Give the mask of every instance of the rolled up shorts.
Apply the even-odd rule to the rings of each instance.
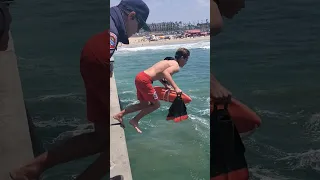
[[[151,102],[158,101],[158,97],[156,92],[152,85],[153,82],[151,77],[144,72],[142,71],[136,75],[135,82],[137,93],[137,99],[140,101],[147,101]]]

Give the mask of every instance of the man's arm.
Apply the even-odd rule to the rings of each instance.
[[[217,80],[213,74],[210,74],[210,97],[212,97],[215,103],[219,104],[223,104],[230,103],[232,94],[231,93],[231,92],[221,85],[219,81]]]
[[[172,88],[165,78],[164,78],[160,80],[159,80],[163,85],[165,88],[170,89]]]
[[[180,89],[179,88],[173,80],[171,74],[173,74],[179,72],[179,68],[180,70],[179,66],[172,66],[163,71],[163,75],[164,77],[172,87],[176,90]]]
[[[223,20],[217,4],[216,2],[211,0],[210,3],[210,18],[211,32],[212,34],[210,35],[214,35],[214,36],[220,33],[222,29],[223,25]]]

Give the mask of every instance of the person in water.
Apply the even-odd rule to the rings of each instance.
[[[175,57],[172,61],[171,58],[167,58],[158,62],[151,67],[137,74],[135,80],[135,84],[137,92],[137,98],[140,102],[138,104],[132,105],[123,110],[117,114],[112,117],[117,120],[124,126],[123,121],[123,116],[133,112],[140,111],[134,118],[128,122],[135,128],[138,133],[142,133],[142,132],[138,125],[140,119],[141,119],[148,114],[156,110],[160,107],[160,103],[156,92],[152,85],[153,81],[159,80],[166,88],[172,88],[178,93],[182,93],[181,89],[177,85],[172,78],[172,75],[179,72],[180,68],[184,67],[186,64],[190,55],[190,51],[185,48],[180,48],[175,52]],[[166,80],[169,84],[165,83]]]

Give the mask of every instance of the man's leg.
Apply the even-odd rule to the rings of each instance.
[[[110,173],[109,163],[110,151],[108,150],[104,152],[100,154],[100,155],[85,171],[80,175],[75,179],[77,180],[99,180],[103,178],[109,171]]]
[[[133,105],[129,106],[117,114],[112,117],[117,120],[124,126],[123,123],[123,116],[127,114],[135,112],[140,110],[145,109],[149,107],[149,102],[145,101],[140,101],[140,103],[138,104]]]
[[[144,118],[143,117],[156,110],[160,107],[160,103],[157,99],[157,101],[152,102],[147,108],[143,109],[131,120],[129,122],[136,130],[138,133],[142,133],[142,132],[139,127],[138,124],[140,119]]]
[[[110,141],[110,136],[109,131],[106,130],[107,126],[107,121],[104,121],[100,123],[95,123],[96,130],[97,134],[101,137],[105,137],[106,138],[104,142],[105,142],[101,148],[102,151],[100,151],[101,153],[99,157],[80,175],[78,176],[76,180],[99,180],[103,178],[104,176],[110,172],[110,167],[109,169],[110,163],[110,147],[109,149]]]
[[[26,165],[10,173],[13,180],[17,180],[24,179],[29,180],[36,179],[46,170],[56,165],[91,155],[104,151],[107,145],[106,145],[109,140],[109,135],[105,135],[97,130],[103,127],[107,128],[106,122],[101,123],[95,123],[95,132],[83,134],[73,137],[65,142],[65,143],[49,151],[42,154]],[[108,165],[104,168],[108,169]]]

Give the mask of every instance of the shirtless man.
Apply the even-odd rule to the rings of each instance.
[[[160,107],[160,103],[157,95],[155,90],[152,85],[153,81],[159,80],[166,88],[172,88],[163,81],[164,78],[168,82],[177,93],[182,93],[181,89],[177,85],[173,80],[172,77],[173,74],[179,72],[180,68],[184,67],[188,60],[190,53],[188,49],[184,48],[180,48],[176,51],[174,60],[162,60],[146,70],[141,72],[136,75],[135,83],[137,91],[137,98],[140,102],[140,103],[130,106],[114,116],[112,117],[119,121],[123,126],[123,117],[124,115],[138,111],[141,111],[133,118],[128,122],[135,128],[138,133],[142,133],[138,125],[139,120],[148,114],[154,111]]]

